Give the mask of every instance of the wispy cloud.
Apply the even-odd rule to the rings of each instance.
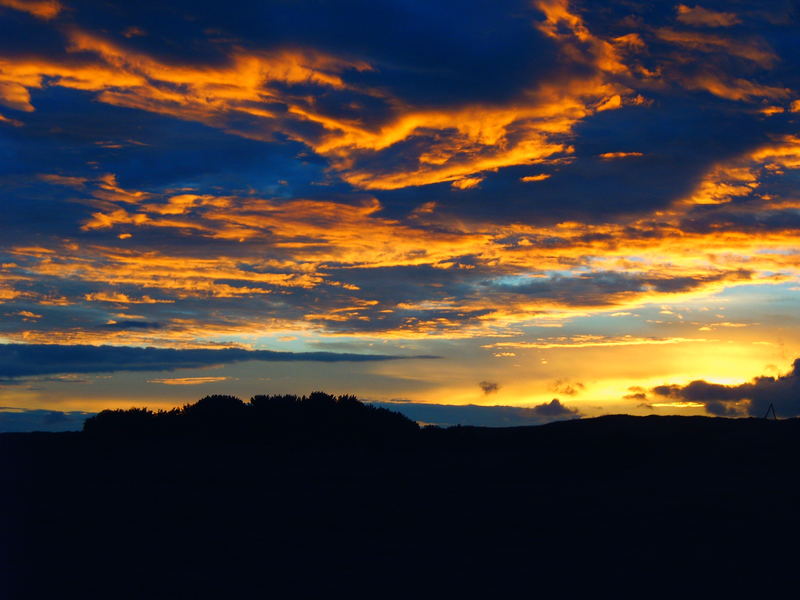
[[[211,376],[207,377],[195,377],[151,379],[147,380],[148,383],[153,383],[169,385],[200,385],[204,384],[222,382],[230,379],[229,377],[223,376]]]
[[[606,347],[621,346],[656,345],[708,342],[712,340],[700,338],[684,338],[680,337],[664,338],[650,338],[627,335],[616,337],[593,335],[576,335],[574,336],[562,336],[546,338],[542,338],[536,341],[526,342],[499,342],[482,346],[486,348],[538,348],[542,349],[561,348]]]

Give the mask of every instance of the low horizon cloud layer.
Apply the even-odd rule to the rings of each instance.
[[[579,418],[580,413],[563,405],[557,398],[550,402],[532,407],[490,406],[467,405],[463,406],[451,405],[423,404],[399,401],[385,403],[377,402],[367,403],[398,412],[413,420],[428,425],[436,425],[445,427],[459,425],[467,426],[508,427],[538,425],[560,420]],[[81,430],[86,419],[97,414],[83,411],[29,410],[0,407],[0,433],[44,431],[49,432],[76,431]]]
[[[36,409],[20,409],[5,407],[0,407],[0,433],[56,432],[78,431],[82,429],[84,421],[88,418],[93,416],[97,413],[82,411],[63,411]]]
[[[661,401],[692,404],[703,408],[709,416],[740,418],[745,417],[766,417],[770,405],[780,418],[800,417],[800,358],[796,358],[789,373],[778,376],[760,376],[747,383],[724,385],[696,379],[685,385],[667,384],[652,387],[649,395],[643,390],[634,395],[644,403],[649,399],[653,403],[646,406],[650,409]],[[446,427],[460,425],[464,426],[509,427],[538,425],[561,420],[585,417],[578,408],[568,407],[556,398],[548,402],[533,406],[476,405],[472,404],[461,405],[413,402],[408,400],[376,401],[364,401],[370,404],[399,412],[419,423]],[[97,413],[82,411],[65,411],[0,407],[0,432],[53,431],[72,431],[81,429],[84,420]],[[226,379],[201,377],[158,381],[169,383],[202,383],[191,380]],[[576,393],[572,385],[560,380],[555,387],[571,396]],[[142,364],[142,370],[155,370],[152,365]],[[499,387],[495,382],[490,386]]]
[[[283,353],[293,381],[328,389],[340,386],[381,401],[479,403],[487,397],[510,406],[533,406],[552,399],[555,380],[581,380],[569,401],[585,413],[738,410],[728,400],[721,406],[674,397],[644,405],[625,389],[749,377],[800,354],[800,18],[796,0],[677,1],[501,0],[490,2],[383,0],[174,0],[167,3],[150,0],[0,0],[0,178],[4,204],[0,262],[0,344],[20,346],[72,348],[80,358],[89,346],[173,350],[164,363],[133,355],[131,370],[110,364],[124,351],[108,350],[110,379],[0,387],[2,404],[31,408],[75,407],[93,411],[103,394],[167,404],[172,401],[154,376],[128,377],[125,373],[218,365],[208,382],[284,377],[271,364]],[[70,373],[32,356],[5,364],[5,377]],[[177,358],[190,350],[233,352],[261,353],[258,361]],[[342,359],[337,372],[325,368],[325,353],[386,358]],[[388,360],[405,355],[442,357],[424,364]]]
[[[370,404],[400,412],[411,419],[421,423],[446,427],[460,425],[464,426],[509,427],[539,425],[560,420],[579,418],[581,413],[564,405],[556,398],[549,402],[531,407],[492,405],[462,405],[426,404],[402,401],[384,402],[374,402]]]

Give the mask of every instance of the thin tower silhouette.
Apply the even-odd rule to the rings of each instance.
[[[772,403],[771,402],[764,416],[764,419],[768,419],[770,412],[772,412],[773,417],[776,421],[777,420],[777,416],[774,407]]]

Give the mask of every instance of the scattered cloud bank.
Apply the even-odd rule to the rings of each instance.
[[[764,376],[754,378],[751,382],[735,385],[725,385],[708,382],[704,380],[695,380],[686,385],[664,385],[655,387],[652,392],[658,396],[672,400],[692,403],[704,407],[710,414],[718,416],[741,416],[764,417],[771,404],[779,417],[800,417],[800,358],[793,362],[792,370],[784,375],[776,377]]]

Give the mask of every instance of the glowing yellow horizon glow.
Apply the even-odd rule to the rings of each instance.
[[[562,404],[588,417],[611,413],[646,414],[668,414],[671,409],[678,409],[684,414],[705,414],[702,405],[678,404],[651,393],[652,388],[666,384],[685,385],[697,379],[725,385],[739,385],[759,375],[784,373],[788,366],[783,354],[800,355],[800,343],[786,349],[777,344],[759,345],[744,341],[739,343],[706,343],[702,351],[686,352],[686,344],[651,347],[645,361],[636,347],[531,349],[516,356],[463,363],[417,360],[410,371],[406,363],[373,363],[364,367],[373,376],[404,380],[411,386],[402,396],[403,401],[435,404],[534,407],[558,397]],[[354,379],[350,382],[311,377],[300,386],[295,382],[253,376],[249,371],[239,370],[233,375],[189,375],[197,370],[185,370],[186,376],[155,377],[147,373],[129,373],[86,376],[93,384],[74,395],[62,389],[55,394],[48,387],[47,378],[35,377],[30,381],[43,381],[41,391],[31,391],[16,385],[4,390],[3,405],[58,410],[93,410],[139,406],[170,408],[194,401],[207,394],[222,393],[238,395],[246,400],[253,395],[265,393],[308,393],[318,388],[335,393],[353,393],[367,401],[392,401],[392,392]],[[166,384],[162,387],[186,389],[181,395],[161,395],[134,389],[123,393],[114,381],[119,377],[126,382],[138,381]],[[487,395],[476,385],[477,377],[500,382],[498,392]],[[415,382],[427,384],[423,390],[414,392]],[[645,398],[634,397],[636,392],[645,394]]]

